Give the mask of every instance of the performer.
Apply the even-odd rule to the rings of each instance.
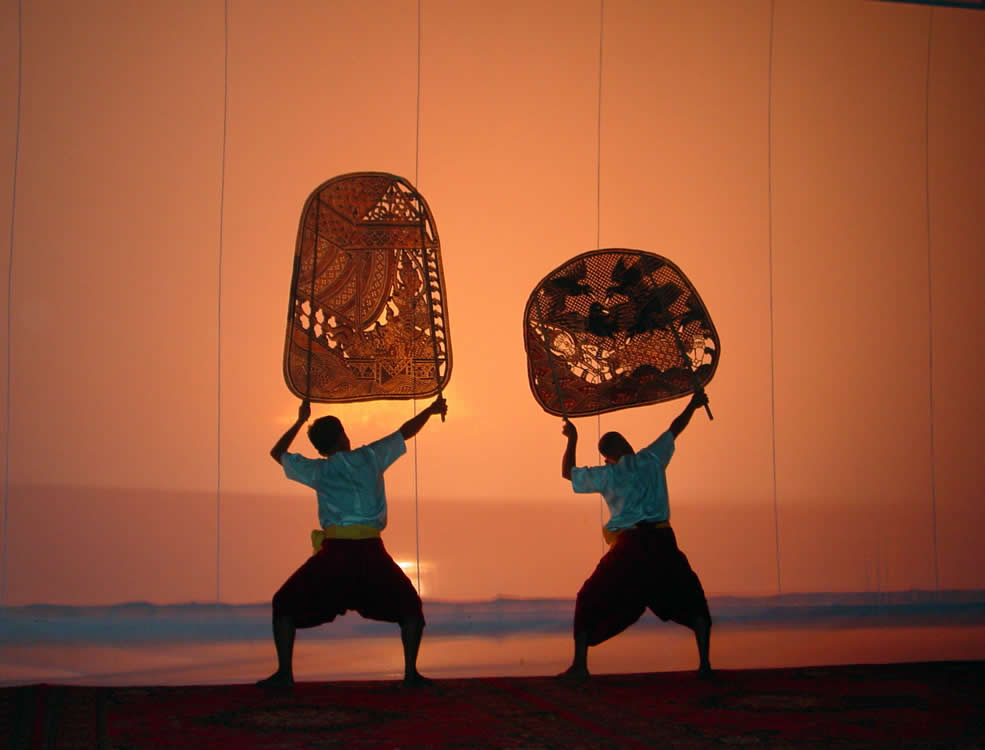
[[[576,493],[601,493],[610,509],[610,519],[602,531],[611,547],[578,592],[574,620],[574,656],[572,666],[557,677],[575,680],[588,679],[587,650],[620,633],[639,618],[648,606],[662,620],[672,620],[694,630],[699,654],[699,678],[712,677],[709,653],[711,619],[703,587],[677,543],[669,521],[670,515],[665,470],[674,451],[676,439],[687,426],[695,410],[708,403],[707,395],[700,388],[667,430],[638,454],[619,432],[609,432],[601,437],[598,448],[606,464],[594,467],[575,467],[577,429],[565,418],[562,433],[568,438],[560,472]]]
[[[305,398],[300,405],[297,420],[271,449],[271,456],[282,466],[287,477],[315,489],[321,530],[311,533],[317,552],[289,577],[273,597],[273,634],[278,664],[276,673],[256,683],[262,687],[289,687],[293,685],[292,658],[296,629],[312,627],[329,622],[352,608],[366,618],[399,623],[404,655],[404,686],[414,686],[431,682],[417,671],[416,662],[425,623],[421,600],[412,583],[386,551],[380,535],[388,520],[383,472],[406,451],[405,442],[415,436],[433,414],[446,415],[446,402],[440,395],[433,403],[388,436],[352,451],[342,423],[334,416],[317,418],[308,429],[308,437],[322,458],[312,459],[287,451],[295,437],[310,415],[310,404]]]

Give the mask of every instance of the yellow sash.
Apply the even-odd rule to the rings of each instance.
[[[602,532],[604,539],[609,546],[613,544],[621,533],[630,529],[622,529],[613,531],[603,527]],[[659,522],[642,522],[636,526],[650,526],[654,528],[669,528],[670,524],[669,521],[663,521]],[[628,527],[631,529],[637,527]]]
[[[380,529],[368,525],[355,524],[344,526],[330,526],[323,529],[316,529],[311,531],[311,541],[313,549],[313,553],[317,553],[322,547],[322,542],[326,539],[348,539],[352,540],[376,538],[380,538]]]

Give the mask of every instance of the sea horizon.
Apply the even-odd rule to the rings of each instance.
[[[193,602],[170,604],[135,601],[104,605],[30,604],[0,608],[0,641],[6,644],[88,642],[247,641],[269,637],[270,602],[245,603]],[[932,624],[985,624],[985,590],[926,591],[926,590],[870,592],[803,592],[756,596],[709,596],[709,606],[716,623],[763,625],[843,624],[850,621],[885,620],[890,627],[895,619]],[[508,636],[569,631],[574,610],[574,598],[537,598],[499,597],[489,600],[461,601],[423,600],[429,634],[452,636]],[[354,614],[338,617],[331,625],[305,631],[310,638],[331,639],[390,634],[392,624],[368,620]],[[658,623],[655,618],[643,616],[639,624]]]

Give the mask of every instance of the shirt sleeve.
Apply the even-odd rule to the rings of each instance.
[[[673,434],[669,429],[663,433],[652,443],[639,452],[655,457],[662,467],[666,467],[669,463],[675,449],[675,442]]]
[[[318,460],[306,458],[300,454],[285,452],[281,458],[281,463],[287,478],[301,483],[313,488],[315,482]]]
[[[608,466],[597,466],[595,467],[573,467],[571,470],[571,482],[574,493],[593,493],[602,492],[607,484],[610,472]]]
[[[377,471],[382,472],[386,469],[400,457],[406,453],[406,444],[402,434],[399,430],[365,446],[370,449],[374,457]]]

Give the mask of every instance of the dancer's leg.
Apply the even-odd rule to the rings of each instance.
[[[293,659],[293,652],[296,630],[293,618],[288,615],[278,615],[273,617],[272,624],[274,642],[277,656],[278,666],[277,671],[269,677],[259,681],[255,684],[262,687],[290,687],[294,684],[292,663]]]

